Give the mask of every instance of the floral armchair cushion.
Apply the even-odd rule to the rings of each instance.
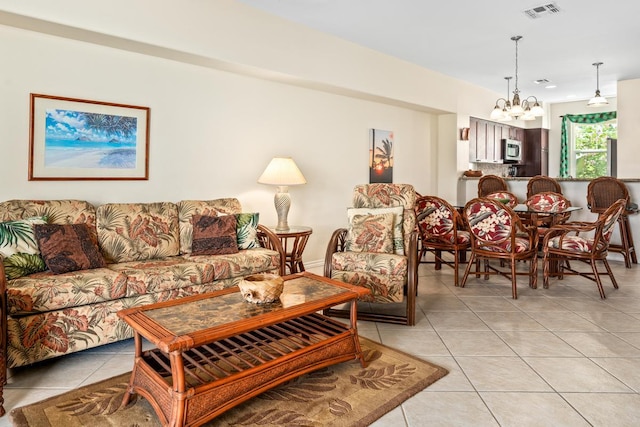
[[[457,225],[455,219],[455,214],[452,207],[446,205],[443,201],[438,198],[425,196],[417,200],[415,209],[416,213],[416,220],[423,240],[428,241],[463,244],[470,242],[469,232],[462,230],[456,230]]]
[[[479,201],[469,203],[465,209],[465,213],[469,226],[469,230],[473,237],[475,247],[482,250],[497,252],[512,252],[521,253],[530,249],[530,246],[528,237],[515,237],[512,242],[512,233],[520,232],[522,230],[514,229],[516,225],[513,220],[513,216],[502,203],[494,203],[478,200]]]
[[[416,224],[414,206],[415,208],[416,195],[414,187],[409,184],[364,184],[355,187],[353,195],[353,208],[380,208],[402,206],[404,210],[403,215],[403,243],[404,247],[408,247],[411,234],[415,229]]]
[[[349,252],[365,252],[388,253],[393,253],[394,249],[393,244],[393,231],[394,213],[355,215],[350,223],[345,244],[345,250]]]
[[[219,215],[220,213],[229,214],[236,214],[241,212],[242,208],[238,199],[234,198],[221,198],[223,199],[205,200],[183,200],[178,203],[179,228],[180,232],[180,254],[190,254],[192,250],[193,232],[193,224],[192,219],[193,215]]]
[[[516,196],[512,193],[507,191],[500,191],[496,192],[493,192],[485,196],[488,198],[494,199],[499,201],[505,204],[510,207],[514,207],[518,204],[518,200]]]
[[[179,255],[179,238],[178,209],[176,204],[168,202],[158,202],[156,203],[115,204],[107,204],[99,206],[97,210],[97,224],[99,244],[108,263],[117,262],[138,261]]]
[[[356,215],[375,214],[373,215],[388,213],[393,214],[393,227],[392,231],[393,253],[400,255],[404,255],[403,215],[404,211],[402,206],[396,206],[398,207],[378,208],[347,208],[348,223],[351,224],[353,219]]]

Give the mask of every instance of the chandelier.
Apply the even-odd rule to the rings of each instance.
[[[516,47],[515,52],[515,88],[513,92],[514,96],[510,103],[507,92],[507,99],[503,98],[499,98],[496,102],[494,109],[490,116],[492,120],[507,121],[512,117],[516,119],[522,117],[522,120],[533,120],[537,117],[544,115],[544,111],[535,96],[529,96],[521,102],[520,97],[520,92],[518,86],[518,43],[522,36],[514,36],[510,38],[515,42]],[[509,84],[511,77],[506,78]],[[502,108],[499,106],[502,101]]]
[[[589,100],[587,106],[594,107],[605,105],[608,105],[608,101],[605,97],[601,96],[599,88],[599,66],[603,64],[602,62],[598,62],[591,64],[596,67],[597,73],[597,86],[595,96]]]

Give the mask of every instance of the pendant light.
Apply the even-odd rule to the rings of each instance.
[[[509,115],[516,119],[527,114],[526,120],[531,120],[531,117],[539,117],[544,115],[544,111],[535,96],[528,96],[521,104],[520,93],[518,86],[518,43],[522,38],[522,36],[514,36],[510,39],[515,42],[516,47],[515,52],[515,86],[513,99],[510,104],[510,109],[508,109]],[[495,103],[497,108],[498,102],[502,97]],[[533,102],[529,101],[533,98]]]
[[[491,120],[504,121],[511,121],[511,116],[509,112],[511,108],[511,104],[508,99],[509,95],[509,84],[512,77],[503,77],[507,82],[507,98],[499,98],[496,102],[496,104],[490,116]],[[503,103],[503,107],[498,106],[501,100]]]
[[[597,62],[592,64],[592,65],[596,67],[597,77],[597,86],[595,96],[589,100],[587,106],[592,107],[596,107],[606,105],[608,105],[608,101],[605,97],[601,96],[599,88],[599,66],[603,64],[602,62]]]

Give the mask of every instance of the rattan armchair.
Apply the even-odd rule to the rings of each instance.
[[[623,199],[619,199],[600,215],[595,222],[573,222],[552,226],[546,234],[543,240],[543,288],[549,288],[549,277],[557,276],[562,279],[566,275],[578,275],[596,282],[601,298],[606,298],[600,276],[605,275],[609,276],[615,289],[619,288],[607,259],[607,254],[610,247],[609,243],[615,224],[624,210],[627,202]],[[590,265],[592,271],[588,272],[575,270],[568,264],[569,260],[580,261]],[[597,261],[604,265],[606,272],[599,271]]]
[[[506,181],[502,177],[495,175],[484,175],[479,179],[478,184],[478,197],[484,197],[489,194],[494,192],[503,191],[508,191],[508,186]]]
[[[538,175],[529,179],[527,183],[527,199],[530,199],[533,195],[544,192],[552,192],[562,194],[562,189],[559,182],[553,178],[546,176],[542,175]]]
[[[631,264],[637,264],[637,256],[634,245],[632,232],[628,217],[629,214],[637,212],[628,209],[630,198],[628,190],[623,181],[613,177],[606,176],[597,178],[589,182],[587,190],[587,203],[591,212],[600,214],[606,211],[616,200],[621,199],[625,200],[625,208],[618,219],[621,244],[610,244],[608,249],[612,252],[616,252],[621,253],[624,257],[626,267],[631,269]]]
[[[413,186],[406,184],[368,184],[355,186],[353,197],[353,208],[377,210],[387,208],[400,208],[402,219],[398,238],[394,240],[394,253],[385,253],[349,250],[349,240],[348,231],[345,227],[335,230],[328,244],[325,256],[324,276],[355,285],[368,287],[372,294],[362,299],[358,306],[358,319],[410,325],[414,325],[416,321],[416,299],[418,279],[418,235],[414,208],[416,198]],[[337,317],[349,317],[349,310],[341,309],[328,309],[323,313]],[[370,310],[361,310],[362,303],[370,303]],[[393,309],[401,309],[403,313],[394,313]]]

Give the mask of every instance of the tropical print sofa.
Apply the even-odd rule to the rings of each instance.
[[[2,306],[2,345],[6,367],[0,367],[0,380],[5,380],[6,368],[16,367],[132,337],[134,332],[115,314],[122,309],[231,287],[248,275],[264,272],[284,273],[284,253],[278,238],[265,227],[258,225],[258,214],[243,213],[240,203],[235,197],[208,201],[188,201],[155,203],[107,204],[96,207],[86,201],[74,200],[13,200],[0,203],[0,244],[6,245],[29,236],[30,229],[35,229],[37,241],[44,250],[43,243],[55,241],[54,233],[62,233],[62,240],[57,241],[62,249],[73,237],[80,247],[79,254],[60,253],[49,256],[32,248],[20,257],[6,256],[0,264],[0,294]],[[193,250],[195,240],[194,219],[228,216],[224,224],[235,223],[234,242],[225,239],[224,250],[214,250],[215,254],[201,254]],[[226,243],[237,244],[237,249],[226,251]],[[90,251],[94,247],[99,248],[99,254]]]

